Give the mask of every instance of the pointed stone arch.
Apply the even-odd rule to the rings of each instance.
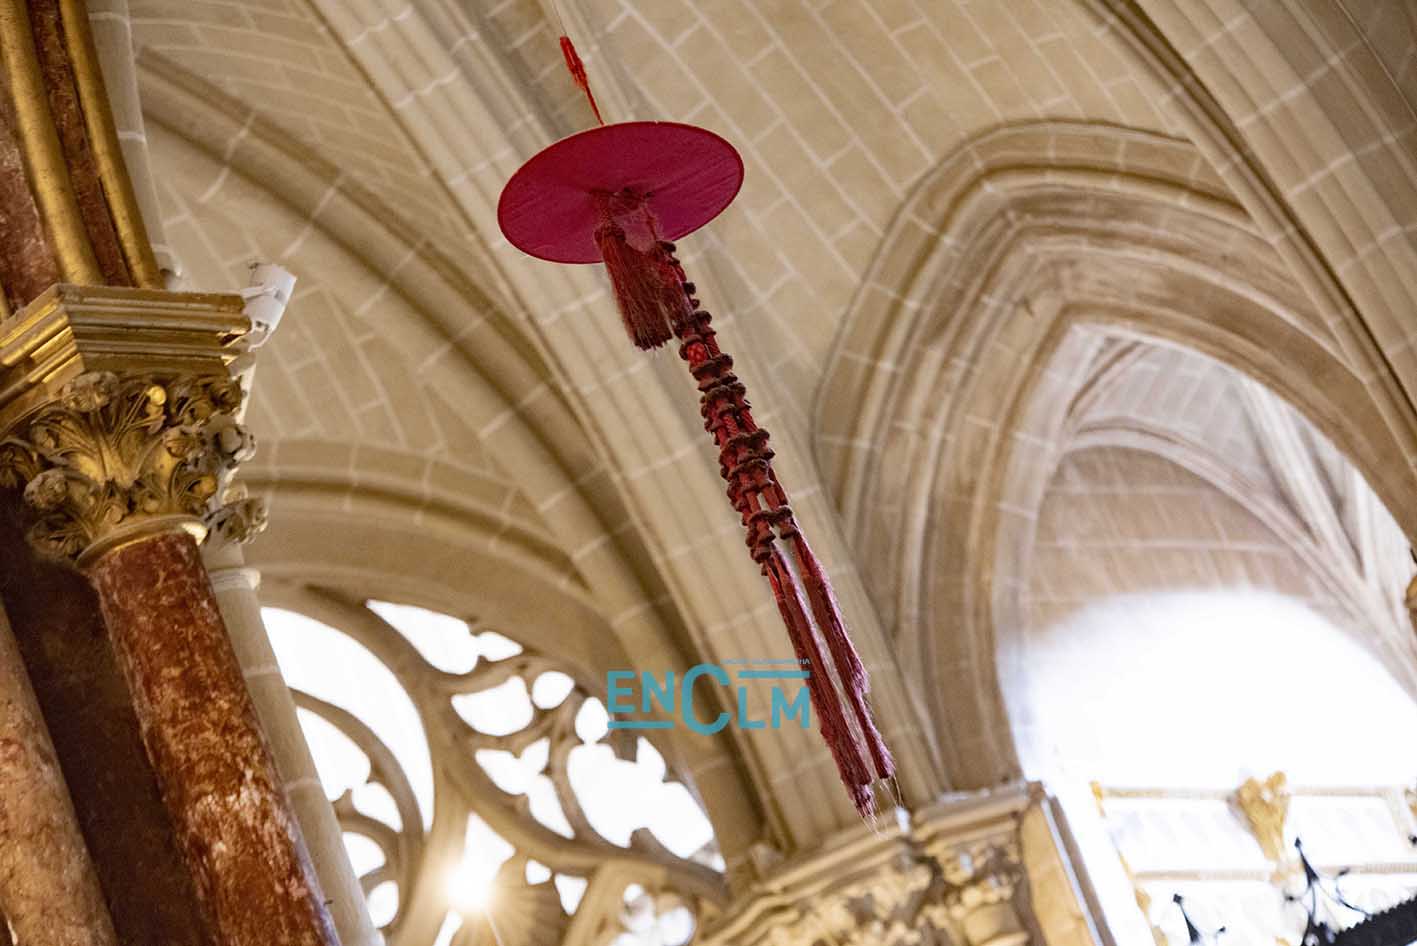
[[[1196,150],[1184,142],[1110,126],[1048,123],[995,129],[959,151],[922,184],[899,215],[845,326],[817,404],[817,453],[876,602],[906,659],[926,669],[914,683],[939,728],[941,755],[955,787],[979,787],[1019,774],[998,679],[1015,655],[998,632],[1022,619],[1017,609],[1038,502],[1057,457],[1059,424],[1089,376],[1100,334],[1072,331],[1082,325],[1189,346],[1243,371],[1285,397],[1346,452],[1395,512],[1412,505],[1404,455],[1362,379],[1273,252]]]

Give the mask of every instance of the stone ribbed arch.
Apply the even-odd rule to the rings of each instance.
[[[1390,39],[1366,34],[1372,22],[1399,36],[1417,29],[1409,15],[1359,18],[1361,4],[1346,0],[1316,3],[1247,3],[1242,0],[1081,0],[1103,29],[1114,33],[1136,66],[1170,91],[1168,106],[1288,266],[1338,340],[1355,372],[1368,384],[1410,467],[1417,456],[1417,352],[1412,314],[1417,297],[1417,121],[1410,85],[1400,86],[1378,49]]]
[[[596,596],[554,535],[541,521],[516,511],[515,487],[501,478],[452,460],[416,455],[401,450],[292,437],[269,444],[242,472],[248,487],[292,503],[299,497],[311,497],[317,508],[358,502],[367,505],[379,520],[396,515],[410,517],[416,525],[431,532],[468,532],[461,542],[470,544],[479,537],[486,545],[488,554],[505,560],[507,568],[519,569],[579,601],[584,607],[597,607]],[[395,546],[378,553],[400,560],[404,553]],[[279,519],[285,510],[271,506],[271,513]],[[264,544],[277,545],[281,541],[273,534]]]
[[[543,343],[554,325],[560,344],[549,369],[557,378],[539,377],[521,387],[489,383],[496,333],[488,330],[485,295],[463,297],[426,258],[437,249],[420,243],[414,230],[313,151],[249,108],[149,51],[139,61],[147,118],[297,208],[321,232],[349,247],[362,264],[343,275],[373,279],[399,293],[421,318],[388,320],[391,342],[451,400],[473,411],[487,446],[557,533],[637,667],[671,670],[675,651],[710,660],[785,653],[788,645],[769,592],[743,551],[738,524],[722,494],[704,434],[685,422],[694,415],[691,380],[675,376],[686,396],[671,402],[650,362],[625,342],[618,320],[590,310],[608,299],[594,277],[579,268],[559,267],[512,299],[530,338]],[[808,843],[855,816],[839,787],[834,764],[814,731],[775,731],[765,735],[732,730],[722,738],[735,741],[755,788],[742,796],[740,816],[721,826],[719,840],[730,870],[740,867],[748,845],[764,835],[763,807],[775,841]],[[831,559],[825,506],[808,491],[798,507],[850,610],[864,600],[852,592],[850,563]],[[920,737],[914,713],[887,682],[879,691],[897,748]],[[825,805],[780,807],[773,800],[775,781],[795,794],[807,767]],[[552,426],[555,391],[574,391],[575,428]],[[929,766],[907,768],[903,784],[919,798],[931,797]],[[799,491],[813,481],[796,471],[786,437],[777,441],[784,474]],[[883,676],[892,673],[890,653],[879,646],[866,657]],[[461,315],[471,330],[446,326]],[[856,626],[874,615],[858,609]]]
[[[340,244],[355,260],[381,278],[384,287],[407,298],[421,314],[420,323],[399,326],[397,330],[418,335],[414,363],[422,365],[476,351],[477,371],[499,401],[534,417],[543,441],[573,452],[579,439],[577,423],[565,399],[547,380],[546,362],[494,297],[469,275],[447,247],[433,240],[325,156],[206,81],[148,50],[140,58],[140,87],[148,119],[217,159],[220,165],[261,184],[270,194],[306,217],[312,226]],[[583,447],[567,459],[575,466],[587,460]]]
[[[981,786],[1018,773],[999,682],[1019,658],[1006,630],[1026,619],[1020,608],[1036,511],[1060,448],[1060,423],[1095,369],[1102,335],[1072,331],[1085,324],[1193,347],[1252,375],[1291,401],[1351,456],[1391,507],[1399,510],[1411,491],[1393,440],[1365,385],[1345,363],[1332,337],[1288,278],[1284,266],[1186,143],[1109,127],[1049,124],[997,130],[972,143],[922,186],[903,211],[849,319],[818,403],[818,453],[878,606],[887,617],[905,660],[926,669],[913,683],[941,729],[940,754],[956,787]]]
[[[1387,601],[1371,592],[1362,573],[1352,569],[1353,557],[1325,543],[1290,500],[1269,482],[1258,481],[1236,466],[1234,457],[1223,454],[1219,445],[1172,427],[1164,417],[1141,422],[1103,417],[1083,421],[1067,439],[1064,454],[1056,458],[1055,471],[1065,456],[1089,450],[1128,449],[1154,455],[1194,474],[1245,509],[1272,534],[1314,580],[1316,589],[1331,597],[1334,617],[1356,646],[1370,653],[1408,693],[1417,695],[1417,667],[1413,667],[1410,625],[1405,615],[1397,622],[1385,603],[1395,603],[1400,577],[1385,589]],[[1247,413],[1258,400],[1269,410],[1278,407],[1274,396],[1249,380],[1241,380],[1245,389],[1240,393]],[[1018,643],[1021,624],[1009,629],[1015,634],[1006,644],[1001,641],[1001,651],[1008,651]],[[1012,706],[1011,717],[1016,731],[1024,713]],[[1012,688],[1008,679],[1002,682],[1007,702]],[[1357,498],[1350,492],[1346,498],[1350,502]]]

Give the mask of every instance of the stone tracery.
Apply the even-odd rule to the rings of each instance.
[[[607,797],[581,797],[576,773],[594,760],[576,755],[605,750],[626,764],[648,752],[633,732],[607,730],[597,682],[565,659],[532,651],[487,629],[418,610],[375,603],[341,605],[337,611],[359,610],[341,630],[388,668],[418,714],[432,767],[431,811],[424,811],[402,759],[408,747],[391,748],[366,721],[381,715],[377,700],[354,706],[347,692],[336,702],[296,689],[297,705],[335,727],[368,760],[367,784],[380,786],[391,800],[371,814],[366,791],[350,785],[334,803],[345,830],[375,843],[381,860],[361,878],[368,894],[387,884],[397,888],[397,906],[381,928],[391,944],[424,942],[460,907],[456,884],[487,885],[486,904],[464,916],[453,944],[481,943],[487,936],[487,915],[508,942],[560,946],[573,923],[604,943],[644,920],[638,913],[684,909],[701,919],[720,910],[727,892],[721,873],[723,863],[711,840],[698,850],[675,854],[647,826],[654,812],[625,810],[626,799],[611,804],[627,827],[605,824]],[[290,659],[310,652],[297,644],[310,627],[290,627],[278,617],[268,619],[279,651]],[[506,847],[500,866],[472,847],[471,818],[482,842]],[[457,866],[465,856],[476,858],[477,873],[459,878]],[[293,679],[308,679],[313,690],[330,680],[298,668]],[[599,782],[598,791],[628,791],[634,783]]]

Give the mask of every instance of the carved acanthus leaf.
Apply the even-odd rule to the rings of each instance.
[[[225,542],[231,544],[246,544],[266,529],[268,518],[266,503],[262,497],[249,497],[244,484],[236,484],[222,495],[223,502],[216,510],[208,515],[205,520],[209,531],[209,540]]]
[[[243,395],[238,381],[219,375],[167,378],[151,375],[118,375],[112,372],[89,372],[73,379],[54,401],[35,411],[0,447],[0,486],[24,489],[24,500],[36,517],[29,531],[30,541],[43,555],[73,560],[96,543],[145,519],[174,516],[217,522],[229,531],[253,534],[262,518],[250,500],[239,500],[234,509],[221,506],[220,498],[237,464],[252,455],[254,438],[234,420]]]

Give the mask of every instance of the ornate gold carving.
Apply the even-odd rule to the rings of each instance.
[[[1237,789],[1231,800],[1243,816],[1248,827],[1268,860],[1278,863],[1285,854],[1284,828],[1290,801],[1286,775],[1282,772],[1276,772],[1263,782],[1251,777]]]
[[[229,528],[234,521],[252,519],[248,510],[223,508],[218,501],[232,472],[254,449],[253,437],[233,419],[243,394],[237,381],[222,375],[164,378],[148,374],[120,376],[110,371],[83,373],[63,387],[56,399],[32,413],[16,432],[0,443],[0,485],[24,488],[24,500],[38,517],[28,532],[31,543],[43,553],[58,558],[87,560],[155,522],[181,522],[196,533],[205,533],[208,519]]]

